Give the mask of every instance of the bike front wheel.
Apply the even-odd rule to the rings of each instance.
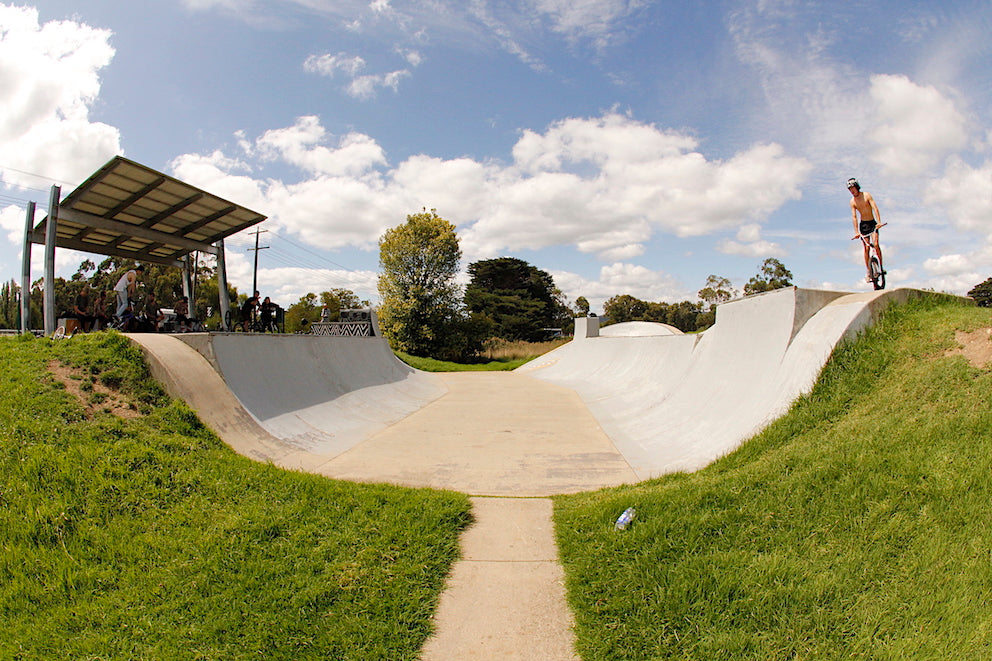
[[[870,261],[870,265],[871,277],[873,284],[875,290],[883,290],[885,287],[885,274],[877,257],[873,256]]]

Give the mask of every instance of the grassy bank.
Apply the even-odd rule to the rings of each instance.
[[[181,403],[169,400],[148,377],[138,353],[120,335],[99,333],[54,343],[45,339],[0,338],[0,654],[3,659],[97,658],[102,659],[414,659],[429,632],[431,615],[448,568],[458,554],[457,537],[469,518],[469,503],[462,494],[343,483],[257,464],[232,453]],[[104,385],[120,391],[139,415],[129,421],[111,413]],[[49,374],[48,365],[72,365],[82,400]]]
[[[992,369],[971,367],[962,357],[945,357],[943,352],[955,346],[955,331],[990,325],[990,311],[925,299],[894,310],[860,340],[839,350],[811,394],[801,399],[786,416],[732,454],[699,473],[675,475],[633,487],[556,498],[556,526],[571,603],[576,614],[579,649],[585,661],[597,659],[894,659],[935,660],[992,658],[992,484]],[[638,508],[635,523],[623,533],[612,530],[612,521],[629,505]]]

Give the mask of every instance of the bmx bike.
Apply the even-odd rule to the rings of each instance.
[[[225,316],[225,324],[229,332],[279,333],[280,329],[275,318],[271,318],[263,320],[261,315],[252,314],[248,319],[242,320],[238,311],[229,309]]]
[[[883,270],[881,258],[875,246],[869,239],[870,233],[868,234],[859,234],[852,238],[852,240],[860,239],[868,252],[869,258],[868,264],[869,270],[869,276],[873,286],[874,290],[884,290],[886,282],[885,278],[886,272]],[[877,234],[879,230],[888,223],[883,223],[875,227],[873,233]]]

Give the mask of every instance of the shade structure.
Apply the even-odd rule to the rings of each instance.
[[[217,255],[216,242],[266,220],[266,216],[118,155],[112,159],[61,201],[56,212],[56,246],[93,253],[179,267],[185,255],[196,250]],[[31,242],[44,244],[48,219],[47,215],[34,229]]]

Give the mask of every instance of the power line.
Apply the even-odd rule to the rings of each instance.
[[[353,270],[332,260],[301,245],[279,234],[273,234],[274,237],[286,242],[300,250],[306,252],[320,260],[325,261],[339,268],[349,271],[353,271]]]
[[[63,180],[59,180],[48,176],[22,170],[1,164],[0,165],[0,169],[16,172],[20,174],[31,176],[51,182],[68,186],[72,186],[72,183]],[[39,189],[27,187],[22,187],[26,190],[32,190],[43,193],[48,192],[43,189]]]

